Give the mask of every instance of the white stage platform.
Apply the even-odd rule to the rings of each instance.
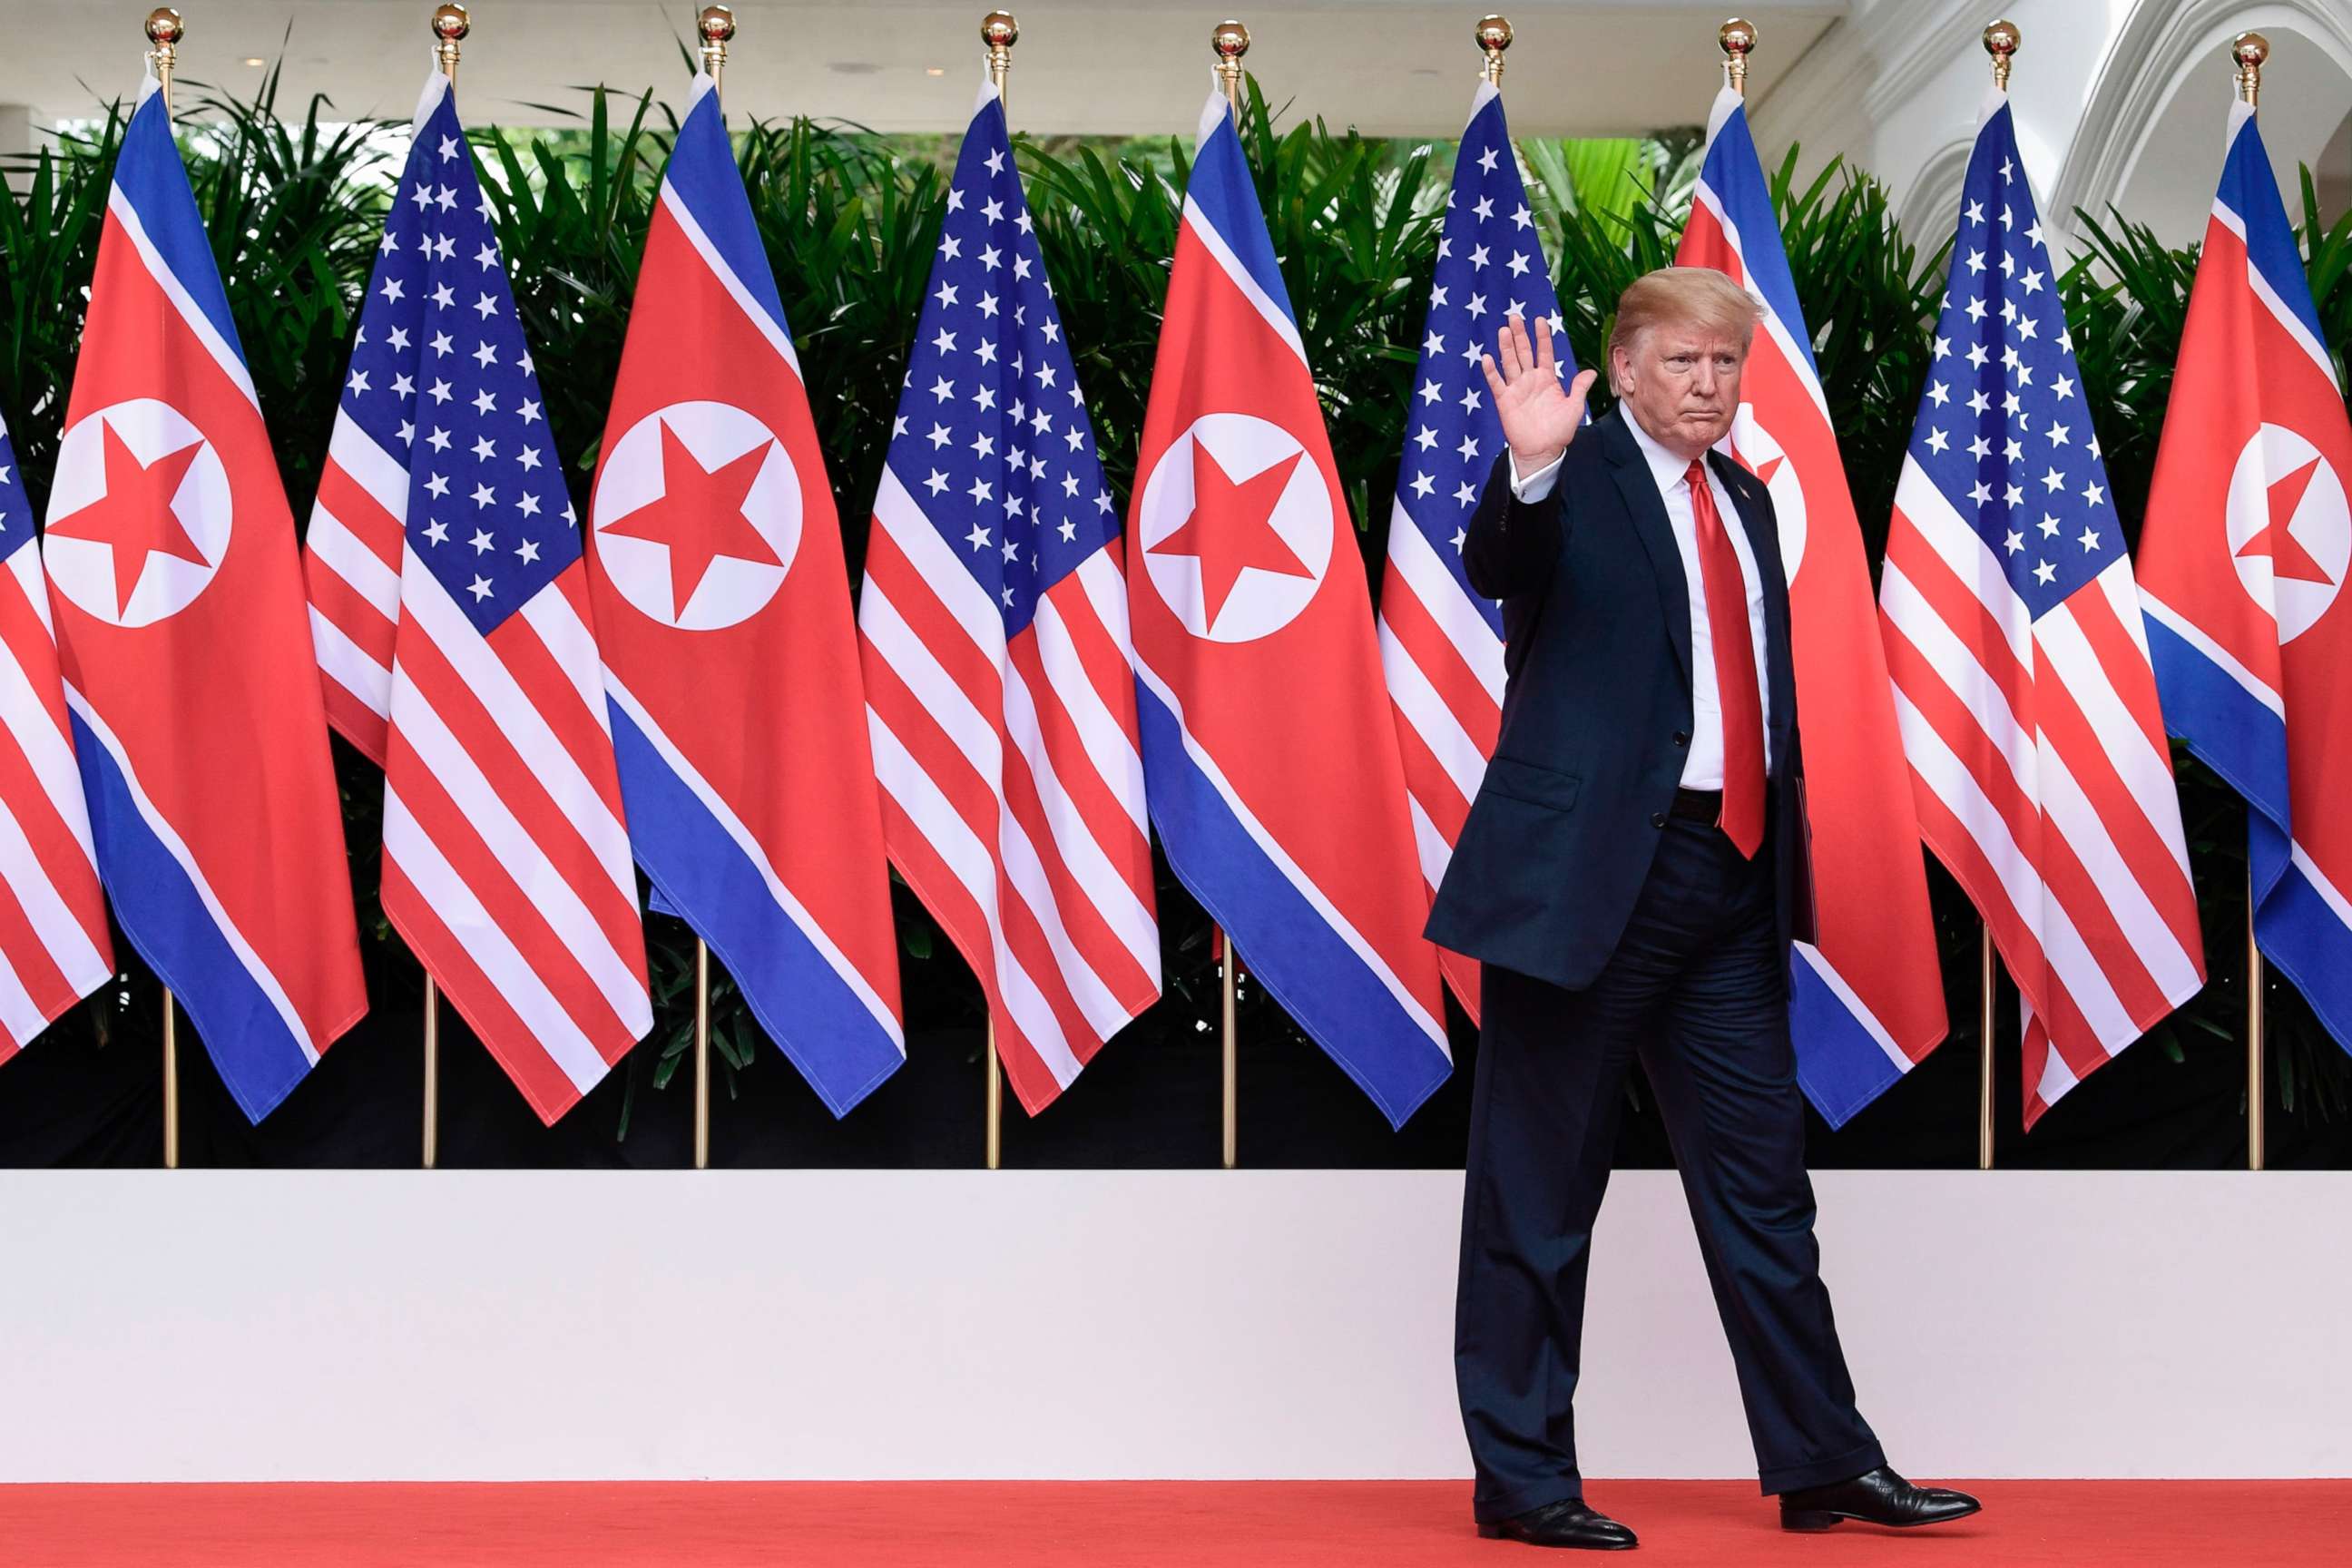
[[[1419,1478],[1467,1473],[1449,1364],[1458,1172],[252,1173],[0,1171],[0,1480],[1120,1478]],[[2352,1475],[2351,1176],[2280,1173],[1819,1173],[1826,1270],[1864,1408],[1898,1465],[1921,1475],[1984,1477],[2300,1477]],[[1580,1427],[1591,1476],[1726,1477],[1753,1473],[1729,1364],[1672,1173],[1620,1174],[1597,1237]]]

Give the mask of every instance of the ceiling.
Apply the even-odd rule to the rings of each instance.
[[[787,5],[747,0],[734,6],[740,29],[725,83],[730,116],[841,118],[888,132],[957,130],[967,117],[983,58],[976,30],[986,7],[898,0]],[[1516,132],[1610,136],[1701,121],[1720,78],[1714,36],[1727,0],[1516,0],[1507,12],[1518,34],[1505,81]],[[1255,39],[1248,62],[1272,101],[1379,135],[1450,134],[1460,126],[1480,57],[1470,37],[1479,9],[1382,0],[1256,5],[1235,0]],[[1209,29],[1229,11],[1131,0],[1034,0],[1014,6],[1023,27],[1007,95],[1015,127],[1043,133],[1190,133],[1209,83]],[[184,0],[180,78],[234,87],[259,79],[259,62],[286,57],[282,105],[324,91],[342,118],[408,117],[428,63],[427,0]],[[695,6],[675,0],[478,0],[460,71],[461,102],[471,121],[553,123],[584,84],[602,82],[682,98],[686,76],[675,40],[691,32]],[[0,103],[29,106],[37,124],[90,115],[96,103],[133,89],[141,67],[144,3],[0,1]],[[1772,1],[1749,8],[1761,42],[1752,81],[1757,91],[1847,11],[1846,0]]]

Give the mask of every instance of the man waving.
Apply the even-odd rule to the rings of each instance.
[[[1784,1527],[1819,1531],[1848,1518],[1896,1526],[1940,1521],[1977,1510],[1966,1494],[1916,1488],[1892,1471],[1856,1405],[1820,1271],[1787,1007],[1790,942],[1811,935],[1811,892],[1785,575],[1766,488],[1714,447],[1730,431],[1758,308],[1739,286],[1710,268],[1666,268],[1638,279],[1622,297],[1606,361],[1619,407],[1585,426],[1591,371],[1561,386],[1547,323],[1507,322],[1484,368],[1507,447],[1468,527],[1464,557],[1473,587],[1503,602],[1508,676],[1497,745],[1427,924],[1431,940],[1481,960],[1485,1000],[1469,1152],[1456,1329],[1457,1384],[1478,1479],[1474,1505],[1481,1533],[1552,1546],[1623,1549],[1634,1535],[1583,1502],[1571,1417],[1591,1232],[1608,1179],[1626,1067],[1637,1052],[1664,1115],[1738,1373],[1765,1491],[1780,1494]]]

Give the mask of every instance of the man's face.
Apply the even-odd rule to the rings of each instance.
[[[1696,458],[1728,433],[1737,409],[1747,347],[1736,339],[1721,336],[1711,330],[1665,323],[1643,331],[1630,348],[1615,351],[1613,367],[1622,399],[1649,435],[1682,457]]]

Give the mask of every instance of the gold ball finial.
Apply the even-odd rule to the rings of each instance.
[[[737,26],[730,5],[715,4],[703,6],[698,17],[698,35],[705,43],[724,46],[736,35]]]
[[[982,20],[980,34],[982,44],[992,50],[1009,48],[1018,42],[1019,26],[1014,15],[1004,11],[992,11]]]
[[[1726,83],[1733,91],[1744,95],[1749,56],[1756,47],[1757,30],[1754,24],[1744,17],[1734,16],[1727,19],[1719,26],[1717,36],[1719,47],[1725,56]]]
[[[1248,28],[1237,19],[1228,19],[1219,23],[1213,30],[1212,47],[1220,60],[1238,68],[1238,61],[1250,48],[1251,37]]]
[[[2232,41],[2231,57],[2236,68],[2237,83],[2240,95],[2250,108],[2258,105],[2262,71],[2271,53],[2269,40],[2261,33],[2250,31],[2239,34]]]
[[[436,6],[431,19],[431,29],[436,38],[446,44],[456,44],[467,37],[471,28],[467,10],[462,4],[446,3]]]
[[[1504,68],[1504,53],[1511,45],[1514,36],[1513,28],[1507,18],[1498,14],[1491,14],[1480,18],[1474,31],[1474,39],[1484,53],[1483,77],[1487,83],[1498,89]]]
[[[180,13],[174,8],[165,6],[154,9],[147,17],[144,26],[145,36],[152,46],[160,49],[173,48],[184,37],[184,25]]]
[[[1990,23],[1983,30],[1981,36],[1982,47],[1991,58],[1995,87],[2004,92],[2007,89],[2013,58],[2021,45],[2021,33],[2014,23],[2004,18]]]

